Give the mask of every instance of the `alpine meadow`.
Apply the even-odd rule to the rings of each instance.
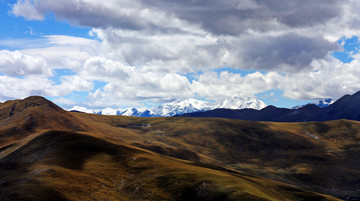
[[[0,201],[66,201],[100,200],[143,201],[314,201],[337,200],[354,201],[360,199],[360,1],[356,0],[165,0],[0,0]]]

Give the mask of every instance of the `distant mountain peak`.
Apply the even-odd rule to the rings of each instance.
[[[317,102],[305,104],[304,105],[300,105],[292,107],[291,109],[299,109],[305,106],[310,105],[315,105],[321,108],[324,108],[329,106],[335,102],[336,101],[330,98],[326,98],[324,99],[319,99]],[[344,98],[346,96],[345,94]]]
[[[242,97],[237,96],[233,96],[231,97],[226,99],[221,102],[217,107],[217,108],[236,109],[243,109],[248,108],[255,109],[259,110],[266,107],[267,105],[263,102],[257,99],[258,98]]]
[[[105,108],[101,110],[94,110],[92,113],[107,115],[121,115],[126,116],[149,117],[167,117],[189,113],[205,111],[212,110],[217,108],[240,109],[249,108],[258,110],[267,107],[265,103],[255,98],[234,96],[224,100],[219,104],[212,103],[208,101],[195,99],[181,99],[177,100],[154,107],[150,109],[136,109],[138,108],[119,109]],[[73,110],[85,112],[89,112],[89,110],[85,108],[81,107],[74,107],[70,110]]]
[[[330,99],[326,99],[318,102],[324,104],[329,104],[328,106],[322,107],[316,104],[308,104],[301,107],[290,109],[282,108],[278,108],[273,106],[269,106],[263,109],[259,110],[244,110],[246,109],[238,110],[228,110],[230,109],[215,110],[199,113],[196,112],[191,114],[184,115],[182,116],[201,117],[213,117],[232,118],[245,120],[260,121],[292,122],[319,121],[325,121],[342,119],[355,120],[360,121],[360,94],[359,92],[352,95],[346,95],[334,102],[334,101]]]
[[[322,99],[320,100],[316,103],[314,104],[317,105],[319,107],[323,108],[328,106],[334,103],[335,102],[334,100],[330,98],[325,98],[327,99]]]
[[[151,109],[158,116],[170,116],[181,115],[181,114],[194,112],[201,111],[205,111],[213,108],[210,104],[209,102],[195,99],[188,99],[184,100],[176,100],[172,102],[161,105]]]

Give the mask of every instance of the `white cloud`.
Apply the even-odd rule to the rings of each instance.
[[[76,91],[93,91],[93,81],[105,82],[105,86],[89,93],[89,104],[100,106],[118,106],[136,104],[140,101],[160,102],[182,98],[204,97],[214,100],[236,95],[241,96],[254,96],[258,93],[277,88],[283,90],[286,97],[297,99],[312,99],[326,97],[338,97],[346,93],[352,93],[360,88],[359,73],[357,67],[360,59],[357,54],[351,63],[345,64],[331,58],[330,53],[339,49],[337,41],[343,37],[360,36],[359,3],[355,0],[346,0],[341,2],[334,0],[323,1],[299,0],[290,1],[284,0],[175,1],[161,0],[111,0],[107,1],[85,0],[65,0],[61,1],[45,0],[18,0],[12,9],[13,14],[28,19],[43,20],[45,13],[53,12],[57,19],[67,21],[74,25],[93,27],[91,34],[100,41],[76,37],[56,35],[46,36],[32,44],[26,42],[24,49],[19,52],[1,51],[0,56],[10,54],[4,60],[0,58],[0,70],[3,74],[4,98],[7,87],[14,89],[16,95],[39,93],[40,95],[59,96]],[[52,69],[72,69],[76,76],[63,76],[59,85],[54,85],[49,78]],[[244,75],[227,72],[216,73],[212,70],[224,67],[255,70],[257,72]],[[27,76],[23,79],[13,77],[18,75],[44,75],[33,80],[44,84],[38,87]],[[202,72],[191,84],[183,74]],[[29,85],[22,89],[16,84],[11,86],[11,81]],[[16,41],[4,41],[0,43],[16,46]],[[19,68],[4,68],[11,65]],[[16,55],[24,55],[18,60]]]
[[[50,95],[51,96],[63,96],[75,91],[89,91],[93,89],[94,88],[93,83],[93,82],[84,79],[77,75],[73,76],[62,76],[61,79],[61,84],[52,86],[52,88],[50,88],[46,89],[46,93]]]
[[[213,60],[213,53],[210,52],[212,49],[207,47],[217,44],[217,39],[209,34],[202,35],[185,33],[181,34],[159,34],[147,33],[125,30],[110,28],[105,29],[94,29],[93,32],[102,40],[101,51],[102,56],[120,61],[127,65],[145,67],[152,67],[156,66],[157,69],[167,72],[187,72],[192,70],[192,67],[195,68],[207,66],[208,67],[217,67],[218,62]]]
[[[258,93],[266,91],[277,87],[279,83],[278,81],[280,77],[280,75],[276,73],[271,73],[263,74],[259,72],[252,73],[245,76],[238,74],[231,73],[224,71],[220,73],[212,72],[207,72],[201,75],[197,81],[193,81],[192,87],[194,92],[201,96],[205,96],[212,100],[219,100],[236,95],[236,96],[253,97]]]
[[[155,73],[145,73],[133,72],[130,77],[125,80],[120,79],[116,81],[114,80],[101,89],[99,89],[94,92],[89,94],[89,100],[92,105],[99,106],[115,106],[120,107],[137,105],[141,102],[165,102],[170,100],[186,98],[192,97],[193,95],[190,84],[186,77],[176,74],[171,73],[167,74],[163,73],[159,74]]]
[[[104,2],[93,0],[81,0],[77,1],[65,0],[61,1],[43,0],[31,0],[32,4],[39,13],[53,12],[60,19],[77,25],[93,27],[93,31],[102,41],[102,47],[97,55],[120,61],[125,65],[134,66],[156,66],[164,72],[187,72],[200,69],[219,68],[226,66],[237,68],[273,70],[279,70],[287,72],[293,72],[303,68],[307,68],[313,60],[325,58],[328,54],[337,48],[336,39],[340,39],[344,34],[352,31],[354,20],[345,13],[349,5],[357,3],[353,1],[340,2],[333,0],[323,2],[298,0],[290,2],[284,0],[256,1],[245,0],[237,1],[164,1],[156,0],[151,2],[143,0],[112,0]],[[19,1],[16,5],[29,4],[29,1]]]
[[[63,107],[69,105],[73,105],[77,103],[69,99],[63,97],[59,97],[61,98],[58,98],[52,101],[55,102],[57,104],[62,106]]]
[[[358,53],[352,62],[348,63],[343,63],[333,58],[330,58],[313,62],[311,71],[306,71],[294,74],[290,74],[282,77],[280,80],[279,88],[284,91],[284,96],[294,99],[306,99],[331,98],[338,98],[346,94],[352,94],[356,92],[360,89],[360,71],[359,67],[360,63],[360,56]]]
[[[103,57],[94,57],[87,60],[84,65],[80,72],[81,76],[87,79],[103,81],[110,81],[115,79],[118,80],[122,80],[126,81],[133,72],[136,69],[133,67],[125,66],[120,62],[110,60]]]
[[[5,74],[6,75],[14,76],[37,75],[52,75],[51,70],[48,70],[47,65],[47,63],[43,58],[24,54],[18,51],[14,51],[2,50],[0,52],[0,72]]]
[[[28,20],[43,20],[44,18],[43,14],[38,12],[38,9],[36,8],[36,4],[35,6],[32,1],[28,0],[20,0],[22,1],[17,1],[17,2],[12,8],[12,13],[16,16],[21,16]]]
[[[93,86],[92,82],[84,80],[77,76],[65,76],[61,79],[62,81],[59,85],[55,85],[50,79],[44,76],[30,75],[23,78],[19,78],[7,76],[0,76],[0,99],[24,98],[28,96],[35,95],[56,97],[57,96],[64,96],[74,91],[85,91],[92,90]]]
[[[46,60],[49,68],[56,69],[61,69],[66,68],[71,69],[75,71],[79,70],[84,62],[95,55],[99,54],[98,50],[100,45],[98,41],[90,39],[79,37],[68,36],[60,35],[47,35],[49,36],[44,36],[40,39],[36,39],[31,42],[31,40],[27,41],[29,47],[25,47],[21,52],[31,55],[39,56]],[[40,43],[42,46],[35,46]]]
[[[0,76],[0,97],[4,97],[4,99],[20,98],[24,98],[31,95],[42,95],[42,96],[46,95],[45,90],[51,88],[51,84],[49,80],[46,78],[42,76],[28,76],[24,78],[17,78],[6,76]]]

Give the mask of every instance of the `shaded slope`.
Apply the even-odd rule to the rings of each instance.
[[[318,119],[322,121],[339,119],[343,119],[360,120],[360,91],[352,95],[347,95],[341,98],[337,101],[328,107],[324,109],[322,113],[319,117]]]
[[[291,123],[258,122],[227,119],[207,118],[185,118],[181,117],[171,118],[140,118],[93,115],[77,113],[77,117],[90,124],[94,124],[112,134],[114,140],[118,140],[163,154],[203,163],[233,168],[266,177],[297,185],[311,190],[333,195],[343,198],[352,197],[359,199],[360,179],[359,163],[360,159],[360,126],[359,122],[340,120],[327,122]],[[150,127],[134,127],[130,125],[150,125]],[[178,153],[187,153],[182,156]]]
[[[235,110],[231,109],[218,109],[201,112],[187,113],[180,116],[183,117],[211,117],[224,118],[239,119],[243,120],[260,121],[284,121],[283,117],[289,114],[294,111],[294,110],[283,108],[277,108],[274,106],[268,106],[260,110],[250,109]]]
[[[232,171],[221,171],[202,167],[183,161],[176,160],[136,149],[123,145],[115,144],[86,135],[63,131],[61,132],[47,132],[30,141],[21,148],[4,158],[0,160],[1,171],[0,176],[0,200],[7,200],[19,199],[24,200],[86,200],[93,199],[100,200],[104,199],[111,200],[205,200],[326,200],[336,200],[329,197],[296,188],[277,182]]]

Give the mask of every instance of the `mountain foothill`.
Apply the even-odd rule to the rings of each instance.
[[[135,117],[116,115],[101,115],[66,111],[43,97],[33,96],[20,100],[13,100],[0,103],[0,200],[182,200],[187,201],[274,200],[360,200],[360,194],[360,110],[360,92],[353,95],[346,95],[329,106],[322,108],[310,104],[297,109],[286,109],[269,106],[260,110],[250,109],[218,109],[172,117]]]

